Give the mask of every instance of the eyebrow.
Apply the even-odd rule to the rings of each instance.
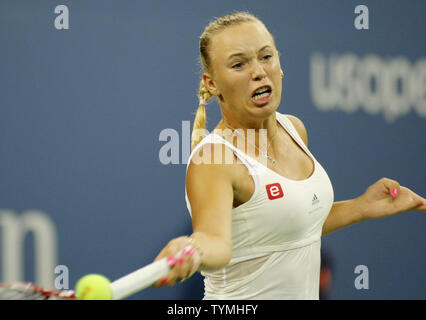
[[[231,55],[230,55],[227,60],[229,60],[234,57],[239,56],[243,56],[246,54],[242,53],[235,53]],[[268,45],[265,45],[265,46],[261,48],[258,52],[260,52],[265,49],[268,48],[272,48]]]

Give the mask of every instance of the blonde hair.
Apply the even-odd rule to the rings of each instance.
[[[246,12],[234,12],[234,13],[223,16],[209,23],[209,24],[204,30],[200,38],[199,46],[201,63],[204,70],[207,71],[211,71],[211,58],[208,54],[212,36],[228,27],[250,22],[259,22],[263,24],[259,19],[250,13]],[[205,85],[203,79],[200,80],[199,95],[200,103],[195,115],[194,123],[192,133],[192,139],[191,148],[194,149],[197,144],[204,138],[206,129],[206,105],[209,99],[213,97]]]

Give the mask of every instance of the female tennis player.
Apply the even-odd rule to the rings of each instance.
[[[200,39],[200,54],[204,70],[199,91],[200,104],[195,117],[193,132],[193,148],[187,168],[186,185],[186,202],[192,218],[193,234],[172,239],[154,260],[167,257],[171,270],[168,276],[157,282],[155,286],[172,285],[189,277],[199,270],[205,278],[205,299],[319,299],[319,287],[321,236],[358,222],[392,215],[409,210],[426,211],[426,200],[392,179],[383,178],[367,188],[364,194],[352,200],[335,202],[332,185],[325,170],[308,149],[307,131],[301,120],[294,116],[277,112],[281,99],[283,74],[274,38],[258,18],[246,12],[237,12],[217,19],[206,27]],[[205,103],[215,96],[220,104],[222,118],[212,133],[199,139],[197,133],[206,127]],[[246,149],[222,133],[226,130],[243,137]],[[224,161],[224,153],[231,151],[234,162]],[[255,151],[252,156],[246,152],[251,145]],[[254,139],[249,139],[249,130],[254,134]],[[195,161],[195,157],[204,159],[209,161]]]

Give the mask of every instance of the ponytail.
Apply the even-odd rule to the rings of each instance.
[[[193,150],[198,143],[205,137],[206,125],[207,120],[206,115],[206,105],[208,101],[212,96],[212,95],[208,90],[204,83],[203,78],[200,82],[199,97],[199,106],[196,112],[192,133],[191,151]]]

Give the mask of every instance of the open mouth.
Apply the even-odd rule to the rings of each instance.
[[[272,88],[271,87],[267,85],[259,88],[254,91],[252,95],[252,101],[256,103],[257,104],[263,104],[268,102],[272,92]]]
[[[253,98],[256,100],[264,98],[270,95],[272,91],[271,87],[269,86],[264,86],[259,88],[252,94],[252,98]]]

